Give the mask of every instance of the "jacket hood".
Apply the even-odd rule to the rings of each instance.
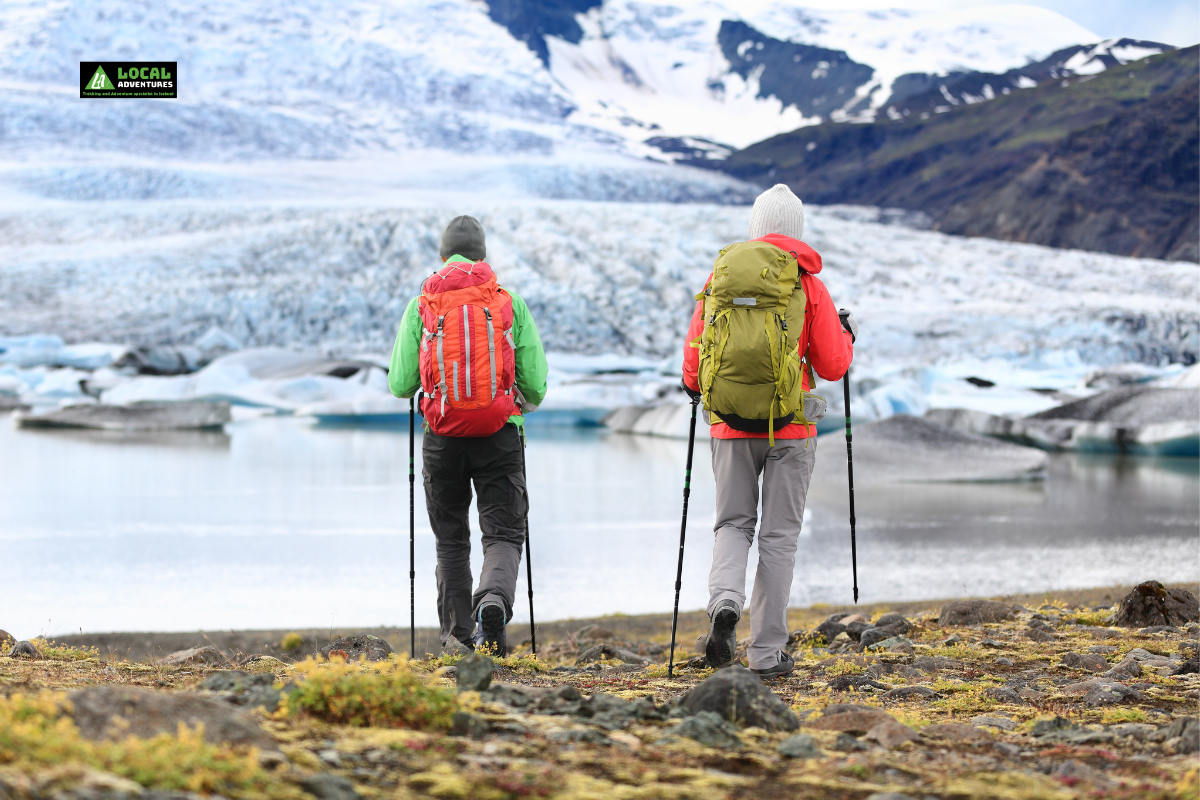
[[[780,234],[769,234],[753,241],[762,241],[773,245],[795,256],[800,269],[809,274],[816,275],[822,270],[822,260],[820,255],[805,243],[793,238]]]

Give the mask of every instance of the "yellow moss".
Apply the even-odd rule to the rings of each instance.
[[[938,788],[937,794],[983,800],[1069,800],[1074,795],[1046,777],[1025,772],[1014,771],[1002,773],[980,773],[968,778],[954,778]]]
[[[839,661],[825,667],[825,671],[826,675],[833,677],[845,675],[857,675],[863,673],[864,667],[859,663],[849,660],[837,660]]]
[[[30,641],[47,659],[61,661],[80,661],[98,659],[99,653],[96,647],[74,647],[58,644],[43,637],[36,637]]]
[[[295,666],[294,672],[303,677],[297,688],[287,696],[287,707],[290,714],[300,716],[309,715],[329,722],[363,727],[368,726],[399,727],[416,729],[447,728],[457,705],[456,694],[451,690],[431,685],[412,671],[406,658],[402,656],[385,661],[349,663],[337,656],[330,660],[310,658]]]
[[[1134,708],[1113,708],[1105,711],[1101,719],[1102,723],[1107,725],[1132,722],[1146,722],[1148,718],[1146,713],[1140,709]]]
[[[304,641],[302,634],[294,632],[289,632],[283,636],[280,642],[280,648],[285,652],[293,652],[299,649],[303,645]]]
[[[1192,767],[1179,780],[1174,787],[1176,795],[1181,800],[1192,800],[1200,795],[1200,768]]]

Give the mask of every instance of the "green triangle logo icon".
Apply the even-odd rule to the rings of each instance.
[[[110,91],[115,88],[101,65],[98,65],[97,70],[89,81],[86,88],[90,91]]]

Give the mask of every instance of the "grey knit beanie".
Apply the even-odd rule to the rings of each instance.
[[[768,234],[780,234],[802,241],[804,226],[804,210],[802,201],[784,184],[777,184],[758,196],[754,203],[749,222],[749,236],[751,240],[760,238]]]
[[[478,220],[468,215],[462,215],[453,219],[446,227],[442,235],[439,254],[441,258],[446,259],[454,255],[459,255],[477,261],[483,260],[486,256],[486,245],[484,229]]]

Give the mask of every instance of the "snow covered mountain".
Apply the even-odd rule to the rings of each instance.
[[[780,2],[584,0],[347,0],[311,0],[303,5],[217,0],[199,6],[138,0],[113,5],[102,0],[0,2],[0,113],[5,121],[0,158],[19,161],[84,162],[94,166],[140,159],[199,162],[386,157],[426,150],[471,155],[554,157],[586,165],[598,154],[672,159],[680,147],[706,149],[717,155],[822,118],[857,119],[873,116],[900,88],[916,86],[914,77],[1003,72],[1099,37],[1050,11],[1027,6],[996,6],[947,12],[811,10]],[[80,101],[75,90],[77,62],[84,59],[175,60],[179,62],[179,100],[151,102]]]

